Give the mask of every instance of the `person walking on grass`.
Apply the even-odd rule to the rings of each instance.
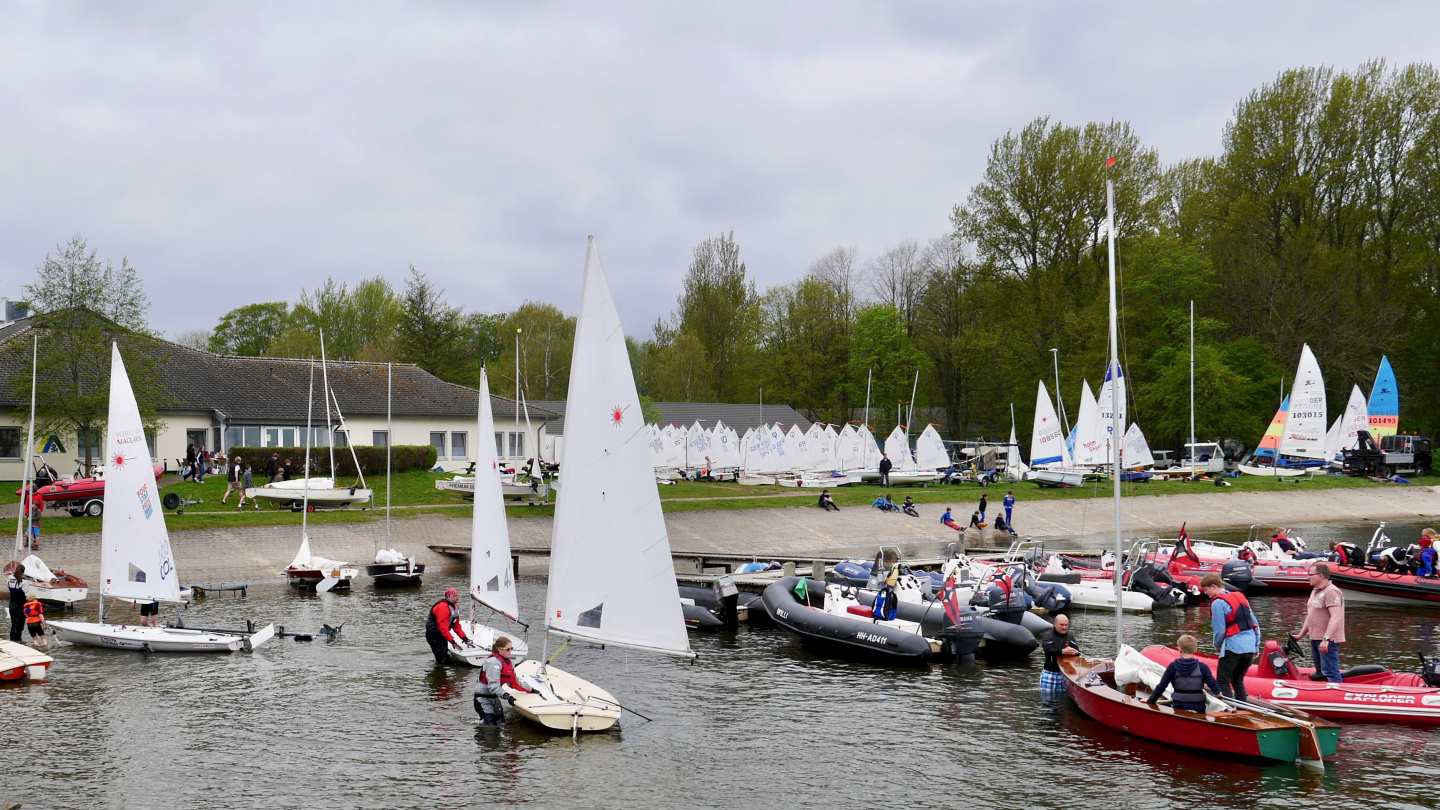
[[[241,483],[240,495],[237,509],[243,509],[245,504],[246,492],[254,486],[252,465],[245,465]],[[260,506],[259,498],[253,499],[254,508],[258,510]]]
[[[237,454],[227,466],[227,488],[221,500],[222,504],[226,503],[231,492],[238,492],[242,508],[244,499],[243,480],[244,471],[241,457]]]
[[[278,454],[273,454],[267,461],[264,469],[264,473],[268,478],[267,483],[274,483],[278,478],[280,467]]]

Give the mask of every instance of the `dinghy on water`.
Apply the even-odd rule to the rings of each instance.
[[[554,517],[546,608],[546,646],[551,634],[594,644],[640,650],[692,659],[665,524],[646,440],[644,421],[621,322],[592,237],[589,242],[576,327],[567,405],[564,462],[567,484],[559,493]],[[621,716],[621,705],[607,691],[548,664],[548,654],[516,665],[517,678],[530,692],[504,687],[514,709],[525,719],[558,732],[600,731],[610,728]]]
[[[69,606],[84,600],[88,594],[88,585],[84,580],[62,571],[53,571],[37,556],[32,554],[25,557],[19,564],[24,567],[25,572],[21,586],[27,597],[49,603]],[[4,567],[4,575],[12,580],[18,568],[17,563],[11,562]]]
[[[391,548],[391,444],[390,437],[394,435],[391,408],[392,385],[393,377],[391,364],[387,363],[387,414],[386,443],[386,497],[385,512],[387,546],[384,550],[377,548],[373,563],[366,565],[366,574],[373,578],[375,586],[392,587],[403,587],[419,585],[425,569],[424,564],[417,564],[413,557]]]
[[[46,654],[20,643],[0,640],[0,682],[11,682],[26,681],[37,682],[46,680],[53,659]]]
[[[476,488],[472,514],[471,560],[469,592],[471,607],[469,619],[460,621],[462,630],[473,645],[449,649],[451,660],[478,668],[490,654],[495,641],[502,633],[497,629],[476,621],[476,605],[519,624],[517,588],[513,573],[507,521],[501,488],[498,459],[493,457],[477,461],[475,474]],[[486,369],[482,367],[478,391],[477,436],[494,435],[494,423]],[[518,662],[528,657],[528,644],[524,639],[512,637],[512,660]]]
[[[334,589],[348,590],[353,579],[359,575],[359,571],[344,562],[312,555],[308,533],[309,495],[309,480],[310,437],[314,434],[309,423],[313,405],[314,365],[312,361],[310,371],[310,397],[307,403],[307,414],[305,476],[301,483],[302,527],[302,541],[296,556],[285,570],[288,585],[303,590],[315,590],[321,593]]]
[[[181,601],[180,586],[157,489],[150,467],[144,429],[117,344],[112,344],[112,361],[105,455],[105,497],[107,506],[102,517],[101,544],[101,622],[49,621],[58,638],[67,642],[108,648],[162,652],[214,652],[252,650],[274,635],[273,625],[251,634],[152,626],[105,625],[104,597],[108,596],[126,601],[177,604]]]

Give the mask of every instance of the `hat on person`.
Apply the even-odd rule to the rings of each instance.
[[[1433,544],[1433,539],[1428,536],[1423,536],[1418,540],[1420,547],[1430,548]]]
[[[459,594],[458,588],[450,587],[445,592],[445,598],[448,599],[453,596],[458,598]]]

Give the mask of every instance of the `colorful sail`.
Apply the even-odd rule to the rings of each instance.
[[[1279,447],[1279,456],[1313,460],[1325,460],[1325,439],[1328,423],[1327,404],[1323,378],[1318,362],[1307,343],[1303,348],[1289,399],[1290,404]]]
[[[1382,358],[1367,406],[1369,430],[1372,436],[1377,439],[1381,437],[1396,434],[1398,429],[1399,405],[1397,381],[1387,356]]]
[[[1272,459],[1276,458],[1287,417],[1290,397],[1286,396],[1283,400],[1273,419],[1255,450],[1256,459],[1263,458]]]

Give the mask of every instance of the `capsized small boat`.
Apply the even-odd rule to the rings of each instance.
[[[1061,657],[1058,663],[1066,679],[1066,692],[1081,711],[1098,722],[1137,737],[1226,757],[1276,762],[1303,760],[1318,763],[1337,750],[1340,726],[1296,709],[1258,702],[1227,705],[1211,697],[1205,713],[1177,710],[1168,705],[1168,698],[1153,706],[1147,702],[1164,669],[1125,644],[1115,662],[1078,656]]]
[[[24,681],[37,682],[45,680],[53,660],[50,656],[21,643],[0,640],[0,681],[11,682]]]
[[[1440,673],[1436,672],[1438,662],[1422,659],[1422,674],[1398,672],[1380,665],[1362,664],[1343,671],[1341,683],[1329,683],[1312,668],[1297,666],[1276,640],[1266,642],[1256,664],[1249,669],[1245,680],[1246,690],[1250,695],[1326,718],[1351,722],[1440,724]],[[1164,667],[1180,653],[1176,649],[1153,644],[1142,652],[1144,656]],[[1196,655],[1214,671],[1218,663],[1213,656]],[[1300,650],[1293,642],[1290,646],[1292,653]]]
[[[25,572],[22,588],[27,597],[54,604],[71,605],[84,600],[88,594],[88,586],[86,582],[75,576],[59,570],[52,570],[37,556],[32,554],[24,558],[18,565],[23,565]],[[18,567],[14,561],[6,564],[3,570],[5,577],[12,580]]]

